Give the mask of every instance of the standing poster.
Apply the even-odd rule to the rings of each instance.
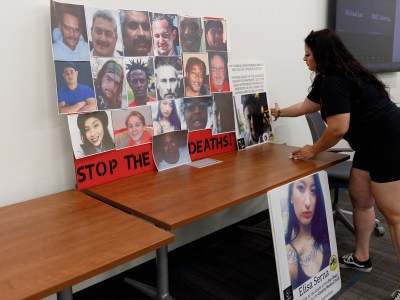
[[[274,131],[273,131],[266,90],[265,67],[262,63],[254,64],[228,64],[230,83],[234,97],[236,124],[236,129],[237,145],[239,150],[252,146],[274,141]]]
[[[268,199],[277,270],[281,300],[300,299],[317,300],[328,299],[340,290],[341,284],[336,241],[327,174],[324,170],[312,175],[302,178],[268,192]]]

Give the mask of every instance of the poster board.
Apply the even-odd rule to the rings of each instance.
[[[237,145],[239,150],[269,142],[273,142],[275,138],[274,131],[272,125],[271,118],[266,90],[265,67],[264,63],[231,63],[229,66],[229,75],[231,87],[234,97]]]
[[[236,150],[233,122],[234,118],[227,66],[229,55],[228,22],[220,17],[185,16],[157,11],[137,11],[133,9],[113,9],[50,1],[52,49],[56,76],[58,114],[67,114],[75,163],[77,188],[82,189],[120,178],[158,169],[160,171],[212,155]],[[185,145],[176,146],[178,140],[185,140]]]
[[[341,289],[341,282],[336,241],[327,174],[324,170],[312,175],[302,178],[268,192],[268,200],[278,279],[281,300],[329,299]]]

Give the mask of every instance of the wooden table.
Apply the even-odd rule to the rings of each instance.
[[[0,298],[9,300],[16,299],[38,299],[56,293],[59,299],[72,299],[72,286],[80,282],[125,263],[145,254],[158,249],[174,241],[174,236],[170,233],[94,199],[78,191],[71,190],[0,208]]]
[[[243,151],[226,153],[211,157],[223,162],[200,169],[186,165],[159,172],[149,172],[111,182],[91,188],[84,192],[124,211],[141,217],[168,230],[172,230],[181,227],[268,192],[272,189],[297,179],[327,168],[348,159],[349,155],[325,152],[310,160],[294,160],[289,158],[291,152],[297,148],[284,145],[272,144],[265,144],[249,148]],[[141,287],[132,282],[133,286],[142,290]],[[168,285],[164,291],[168,295]]]
[[[325,152],[310,160],[297,160],[289,159],[290,153],[297,148],[284,145],[272,144],[264,144],[241,151],[234,151],[211,157],[223,162],[200,169],[186,165],[160,172],[149,172],[121,179],[85,190],[86,193],[129,213],[139,216],[168,230],[172,230],[186,225],[265,193],[272,189],[302,177],[327,168],[348,159],[349,155]]]

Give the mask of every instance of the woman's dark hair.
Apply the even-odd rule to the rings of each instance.
[[[125,124],[128,129],[128,122],[130,118],[130,117],[135,116],[139,118],[143,125],[144,126],[146,126],[145,118],[144,117],[140,112],[136,111],[131,111],[129,115],[126,117]]]
[[[317,245],[328,242],[328,233],[325,206],[322,188],[318,173],[313,175],[313,177],[316,190],[316,202],[313,217],[310,226],[311,230],[311,234],[314,238]],[[288,222],[287,231],[285,235],[285,240],[286,244],[290,243],[298,236],[299,230],[299,222],[297,218],[294,210],[294,206],[291,201],[293,195],[294,183],[289,184],[288,203]]]
[[[175,100],[170,100],[172,104],[172,110],[168,120],[170,123],[174,128],[174,130],[180,130],[181,128],[181,123],[178,114],[176,106]],[[158,104],[158,110],[157,114],[156,121],[160,121],[163,117],[161,110],[161,102],[166,100],[160,100]]]
[[[328,29],[323,29],[318,31],[311,31],[309,35],[305,38],[305,43],[312,51],[316,64],[317,75],[313,84],[323,75],[338,74],[342,74],[353,83],[355,87],[360,87],[360,80],[373,85],[386,96],[389,96],[385,85],[370,71],[363,66],[361,64],[351,53],[344,44],[340,37],[332,30]]]
[[[92,118],[97,118],[102,124],[104,132],[104,138],[103,136],[102,146],[105,151],[113,149],[115,148],[114,142],[109,132],[108,127],[108,114],[104,111],[98,111],[90,113],[83,114],[79,114],[77,118],[77,125],[79,129],[81,137],[82,142],[81,147],[85,155],[90,155],[98,153],[95,146],[87,139],[85,129],[85,123],[87,119]]]

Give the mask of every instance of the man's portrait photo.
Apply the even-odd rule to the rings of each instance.
[[[178,16],[175,14],[168,14],[158,13],[152,12],[154,13],[150,13],[151,26],[153,39],[154,55],[159,56],[176,56],[181,55],[181,49],[179,41],[178,24]]]
[[[156,93],[155,89],[154,66],[154,57],[124,57],[124,63],[125,71],[126,75],[128,99],[128,107],[131,107],[145,105],[149,102],[153,102],[157,100],[155,99]]]
[[[235,121],[234,110],[233,97],[231,92],[224,93],[213,93],[213,134],[217,134],[229,132],[235,132]]]
[[[205,96],[201,97],[184,98],[181,102],[181,113],[183,117],[183,129],[188,129],[189,131],[193,131],[212,128],[213,121],[212,98],[211,96]]]
[[[97,105],[93,87],[92,75],[89,61],[69,61],[65,62],[61,61],[55,61],[55,69],[57,85],[58,110],[59,114],[64,114],[88,112],[97,110]]]
[[[179,30],[180,42],[183,52],[205,52],[205,41],[203,31],[204,33],[203,27],[203,23],[202,18],[198,17],[179,16]]]
[[[92,58],[96,56],[101,57],[119,57],[123,56],[122,38],[120,32],[120,25],[119,14],[117,10],[101,9],[85,6],[86,19],[90,44],[91,54]]]
[[[206,48],[207,51],[227,51],[227,39],[226,20],[218,19],[209,19],[205,18],[204,21]]]
[[[238,132],[236,132],[237,138],[238,140],[243,138],[246,147],[268,142],[271,139],[273,139],[273,134],[267,100],[267,96],[265,92],[259,93],[234,96],[237,116],[237,126]]]
[[[210,72],[210,89],[212,93],[219,92],[225,92],[230,91],[230,88],[228,72],[228,56],[227,52],[215,52],[213,51],[208,53]]]
[[[182,130],[180,131],[175,131],[169,132],[159,135],[153,137],[153,156],[155,164],[158,170],[161,171],[192,162],[191,161],[188,146],[188,130]]]
[[[151,27],[148,12],[146,11],[120,10],[119,13],[121,25],[122,38],[123,42],[124,50],[124,56],[153,56]]]
[[[92,58],[91,62],[92,68],[92,72],[94,80],[95,92],[97,100],[97,105],[99,110],[117,109],[126,108],[127,106],[126,91],[124,82],[125,74],[123,66],[123,62],[122,58]]]
[[[183,75],[182,66],[182,62],[181,58],[176,56],[170,57],[155,57],[155,63],[154,61],[156,78],[157,96],[157,100],[172,99],[183,98],[183,92],[182,73]]]
[[[193,54],[183,54],[184,68],[184,77],[185,97],[189,97],[202,96],[210,95],[209,78],[209,71],[208,58],[207,53],[197,53]]]
[[[53,54],[54,60],[64,60],[69,61],[84,60],[88,60],[90,59],[85,17],[83,5],[77,5],[61,3],[51,1],[51,21]]]

